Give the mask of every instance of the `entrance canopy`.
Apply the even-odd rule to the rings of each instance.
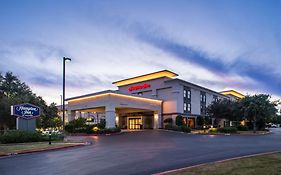
[[[154,116],[157,115],[157,120],[159,120],[159,114],[161,117],[161,110],[162,100],[153,99],[135,96],[129,95],[121,94],[115,91],[107,90],[109,91],[105,91],[86,95],[70,98],[66,100],[68,103],[68,121],[73,120],[75,116],[75,111],[94,112],[104,112],[106,121],[106,127],[111,128],[115,127],[115,121],[118,114],[123,113],[153,112]],[[160,121],[156,121],[157,127],[158,126]]]

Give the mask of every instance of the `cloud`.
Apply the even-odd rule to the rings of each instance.
[[[239,58],[235,59],[232,63],[226,63],[221,61],[221,58],[217,58],[211,57],[205,52],[199,49],[196,49],[190,46],[187,46],[169,38],[164,34],[158,31],[157,33],[143,30],[145,28],[137,29],[135,35],[137,39],[165,52],[178,58],[204,68],[214,73],[214,74],[218,74],[221,78],[225,79],[234,75],[240,76],[240,80],[243,76],[246,81],[234,82],[231,84],[236,84],[237,87],[243,87],[250,90],[254,90],[251,88],[255,88],[255,90],[263,91],[269,93],[273,92],[281,96],[281,91],[280,87],[281,83],[281,79],[278,75],[270,66],[264,65],[258,65],[252,64],[247,61],[240,61],[244,59]],[[252,80],[250,82],[247,80]]]

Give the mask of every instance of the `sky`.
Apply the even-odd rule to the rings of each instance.
[[[177,73],[181,79],[218,91],[233,89],[246,94],[266,93],[272,95],[273,99],[281,98],[281,0],[156,0],[152,1],[138,0],[50,0],[46,1],[30,0],[0,0],[0,73],[11,71],[30,86],[35,93],[41,96],[49,103],[54,102],[60,105],[60,96],[62,92],[62,57],[70,57],[73,61],[66,63],[66,98],[108,89],[118,89],[111,83],[122,79],[167,69]]]

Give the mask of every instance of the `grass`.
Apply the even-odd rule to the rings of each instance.
[[[34,143],[29,143],[11,144],[1,144],[0,147],[0,155],[7,154],[21,153],[22,152],[40,150],[45,150],[57,148],[61,148],[67,146],[77,145],[77,143],[56,142],[52,142],[51,146],[50,144],[49,146],[48,142],[32,142]]]
[[[168,174],[170,175],[280,175],[281,173],[281,153],[276,153],[274,154],[273,154],[243,158],[239,159],[216,163],[212,163],[192,168],[184,170],[180,172],[176,172]]]

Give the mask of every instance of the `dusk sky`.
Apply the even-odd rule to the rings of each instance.
[[[118,89],[111,83],[118,80],[165,69],[178,73],[180,78],[209,88],[218,91],[234,89],[245,94],[267,93],[276,98],[281,98],[281,0],[226,0],[222,1],[214,0],[162,0],[156,1],[116,0],[112,1],[76,0],[50,0],[46,1],[30,0],[0,0],[0,72],[11,71],[30,86],[35,93],[43,97],[48,103],[55,102],[60,104],[60,94],[62,94],[62,56],[71,57],[73,61],[66,64],[66,97],[71,97],[108,89]]]

